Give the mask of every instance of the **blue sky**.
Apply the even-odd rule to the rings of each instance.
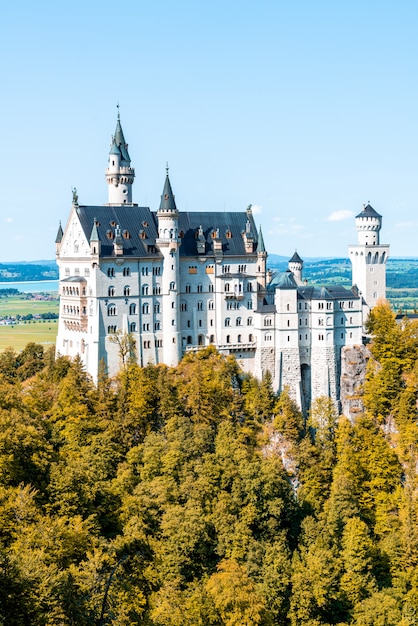
[[[418,208],[418,82],[417,3],[413,1],[338,0],[178,1],[158,0],[121,3],[91,0],[64,3],[24,0],[12,7],[10,2],[1,9],[0,38],[2,98],[0,104],[2,127],[0,221],[3,231],[0,262],[54,257],[54,240],[60,219],[65,224],[71,204],[71,187],[77,187],[80,204],[104,204],[108,198],[104,175],[110,140],[116,121],[116,105],[119,101],[122,124],[136,175],[133,201],[158,209],[167,160],[178,209],[194,211],[243,210],[251,203],[263,231],[268,252],[291,256],[296,248],[301,256],[346,256],[347,244],[357,242],[353,218],[367,201],[384,217],[381,242],[390,243],[392,256],[417,256]]]

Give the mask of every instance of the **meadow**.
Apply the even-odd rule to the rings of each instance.
[[[58,325],[56,319],[38,320],[31,320],[21,321],[12,325],[0,325],[0,352],[9,347],[13,347],[16,351],[20,351],[30,342],[40,343],[44,345],[51,345],[55,343]],[[34,316],[49,313],[59,314],[59,300],[39,300],[31,298],[26,294],[12,296],[4,296],[0,297],[0,319],[10,317],[33,315]]]
[[[38,300],[30,298],[27,293],[14,296],[4,296],[0,297],[0,318],[8,316],[14,316],[19,315],[23,316],[28,314],[39,315],[49,312],[59,314],[59,299],[49,300]]]

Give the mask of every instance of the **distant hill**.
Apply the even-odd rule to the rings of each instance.
[[[311,284],[339,284],[345,286],[351,286],[351,264],[348,258],[335,258],[319,257],[304,259],[303,277]],[[0,282],[54,280],[59,278],[58,270],[55,260],[41,260],[32,262],[17,262],[0,264]],[[405,290],[418,289],[418,258],[389,258],[387,266],[387,286],[389,290]],[[274,270],[286,271],[288,266],[288,256],[271,254],[268,258],[268,267]]]
[[[15,282],[30,281],[55,280],[59,278],[58,269],[55,261],[45,261],[4,263],[0,264],[0,282]]]

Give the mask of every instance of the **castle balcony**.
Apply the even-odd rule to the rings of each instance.
[[[229,291],[224,291],[224,295],[225,299],[230,300],[243,300],[244,296],[245,295],[241,292],[237,292],[237,293]]]
[[[184,353],[192,352],[196,352],[204,349],[210,345],[214,345],[215,348],[220,351],[236,352],[239,351],[255,351],[257,346],[256,342],[248,342],[246,343],[233,343],[217,344],[195,345],[189,345],[184,348]]]
[[[227,351],[231,352],[244,351],[255,351],[257,347],[256,342],[248,342],[246,343],[230,343],[218,344],[216,348],[220,351]]]
[[[68,330],[83,332],[87,332],[88,322],[88,318],[86,314],[78,314],[64,313],[60,315],[60,319],[64,324],[65,328]]]

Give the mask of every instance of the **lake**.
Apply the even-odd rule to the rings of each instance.
[[[22,293],[35,292],[58,292],[58,280],[45,280],[43,281],[32,281],[14,282],[10,281],[6,282],[0,282],[0,290],[9,288],[16,289]]]

